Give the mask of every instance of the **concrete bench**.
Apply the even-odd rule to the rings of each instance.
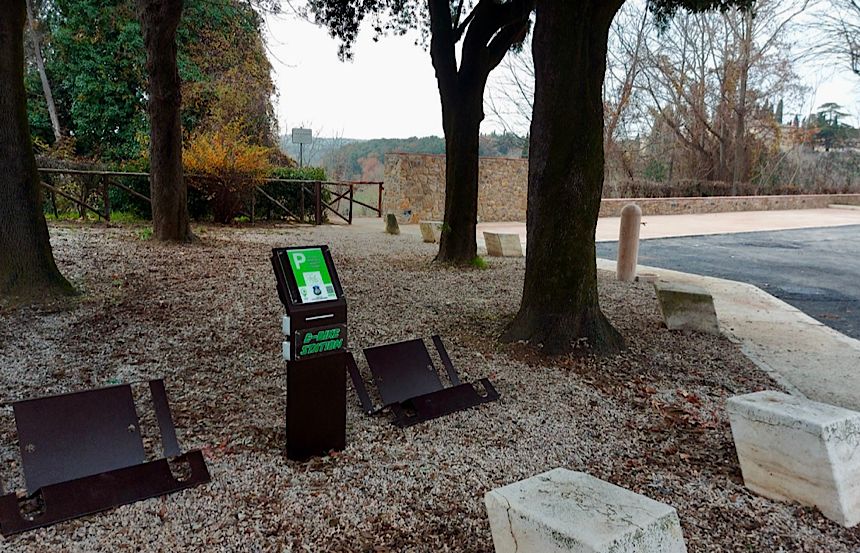
[[[714,334],[720,334],[719,327],[712,296],[703,288],[694,285],[675,282],[668,282],[659,280],[653,283],[661,313],[668,329],[673,330],[689,330]]]
[[[580,472],[558,468],[519,482],[487,492],[485,499],[496,553],[558,553],[565,552],[588,553],[633,552],[642,553],[685,553],[686,549],[678,517],[674,508]]]
[[[441,233],[444,223],[441,221],[421,221],[419,222],[422,239],[425,243],[438,243],[441,237]]]
[[[488,255],[495,257],[524,257],[519,235],[507,233],[494,233],[485,231],[483,233]]]
[[[846,527],[857,525],[860,520],[860,413],[831,405],[820,403],[774,391],[764,391],[730,398],[727,405],[734,440],[745,484],[750,490],[770,498],[780,500],[793,500],[805,505],[816,506],[825,516]]]

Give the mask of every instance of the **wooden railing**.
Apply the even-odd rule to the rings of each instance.
[[[252,223],[256,222],[256,200],[258,194],[282,211],[288,220],[291,218],[299,222],[308,221],[308,211],[312,208],[312,222],[317,225],[324,223],[327,211],[351,225],[353,218],[353,206],[357,204],[370,210],[380,217],[382,208],[383,181],[354,181],[350,182],[328,181],[312,181],[289,179],[267,178],[251,188],[250,213],[245,213]],[[117,178],[142,178],[149,179],[150,173],[52,168],[38,168],[41,175],[75,175],[97,180],[97,186],[88,186],[82,181],[79,186],[80,196],[76,198],[71,194],[42,180],[42,186],[52,194],[52,204],[56,215],[56,195],[62,196],[78,206],[82,216],[86,210],[93,212],[100,218],[106,221],[111,220],[111,202],[109,192],[111,186],[118,188],[129,194],[150,203],[150,198],[118,181]],[[265,186],[274,183],[288,184],[300,187],[298,213],[294,212],[266,190]],[[356,190],[368,186],[378,186],[377,205],[373,206],[354,198]],[[95,187],[102,198],[102,211],[87,201]],[[215,177],[201,175],[185,175],[190,179],[211,179]],[[346,214],[342,213],[340,208],[342,199],[347,205]]]

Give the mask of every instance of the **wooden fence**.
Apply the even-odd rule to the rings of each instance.
[[[353,207],[357,204],[372,211],[377,217],[381,217],[382,199],[384,184],[378,181],[309,181],[290,179],[267,178],[251,188],[250,213],[244,213],[250,220],[252,224],[256,222],[256,205],[258,195],[283,212],[286,219],[301,222],[308,221],[308,211],[312,216],[313,223],[317,225],[324,223],[327,211],[350,225],[353,219]],[[111,221],[111,203],[109,190],[112,186],[147,202],[151,203],[150,198],[118,181],[119,178],[142,178],[149,179],[150,173],[139,172],[105,171],[51,168],[38,168],[41,175],[70,175],[97,181],[97,186],[88,186],[82,180],[79,185],[79,198],[53,185],[42,181],[42,185],[51,195],[53,210],[57,215],[56,196],[61,196],[77,205],[82,216],[88,211],[95,213],[100,219]],[[277,183],[300,187],[298,212],[290,209],[265,189],[265,186]],[[355,198],[356,190],[375,185],[378,189],[376,207]],[[101,210],[87,202],[94,188],[101,197],[103,204]],[[211,179],[215,177],[199,175],[185,175],[190,179]],[[347,206],[342,211],[342,204]]]

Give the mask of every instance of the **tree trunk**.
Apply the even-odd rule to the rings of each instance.
[[[71,294],[75,291],[57,269],[52,253],[47,225],[44,216],[41,190],[28,123],[24,82],[24,59],[23,32],[26,19],[25,0],[9,0],[0,3],[0,115],[0,201],[0,300],[26,300]]]
[[[623,348],[623,339],[607,320],[599,308],[595,254],[595,233],[602,192],[604,173],[602,88],[605,70],[609,26],[622,1],[559,2],[555,0],[538,1],[533,43],[536,76],[534,110],[531,131],[527,220],[527,252],[525,282],[520,310],[502,338],[507,341],[526,340],[552,354],[569,352],[585,344],[594,351],[606,353]]]
[[[740,14],[743,19],[743,33],[740,47],[741,51],[739,85],[738,99],[736,109],[736,123],[734,141],[735,150],[732,177],[732,194],[737,196],[737,183],[747,181],[747,164],[746,131],[745,123],[747,108],[747,95],[751,53],[753,37],[753,11],[745,11]]]
[[[35,19],[30,0],[26,0],[27,16],[29,22],[31,39],[38,71],[42,85],[45,98],[54,135],[56,141],[62,140],[62,133],[51,88],[44,65],[44,62],[41,50],[41,39],[36,20]]]
[[[437,261],[464,265],[473,261],[477,255],[476,232],[478,193],[479,138],[480,124],[484,117],[483,106],[483,94],[489,74],[500,62],[513,44],[523,39],[528,29],[529,16],[533,8],[533,0],[514,0],[502,3],[491,0],[479,0],[464,21],[460,21],[462,2],[452,20],[451,4],[446,0],[429,0],[428,5],[431,29],[431,41],[430,50],[441,98],[443,122],[446,141],[446,193],[444,222]],[[458,67],[455,47],[467,26]]]
[[[150,182],[152,206],[153,234],[156,239],[167,241],[189,241],[194,238],[190,229],[187,202],[187,188],[183,177],[182,158],[182,131],[180,117],[181,93],[176,58],[175,34],[181,17],[183,0],[137,0],[147,57],[148,90],[149,96],[148,109],[150,120]]]
[[[441,91],[446,148],[446,182],[444,222],[437,261],[458,264],[467,264],[473,261],[477,255],[476,230],[479,183],[479,142],[480,124],[483,118],[483,87],[479,84],[474,86],[459,86],[450,91]]]

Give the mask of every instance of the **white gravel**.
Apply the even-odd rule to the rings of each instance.
[[[728,396],[777,386],[753,367],[732,343],[717,337],[669,332],[661,327],[653,293],[647,285],[618,285],[607,274],[601,277],[602,305],[630,345],[624,354],[601,359],[585,356],[548,359],[522,345],[501,345],[495,340],[518,306],[524,268],[523,259],[491,259],[487,270],[456,270],[431,264],[435,249],[414,236],[377,233],[342,227],[244,229],[197,226],[200,244],[167,246],[139,240],[135,227],[53,226],[52,239],[59,265],[85,295],[65,305],[0,312],[0,397],[5,401],[132,380],[164,376],[183,448],[203,448],[214,480],[208,485],[0,540],[3,551],[410,551],[491,551],[492,545],[482,497],[487,490],[560,466],[585,472],[677,507],[690,552],[860,552],[860,529],[844,530],[811,509],[762,499],[744,489],[723,405]],[[366,417],[349,391],[348,449],[335,455],[300,464],[284,458],[285,365],[280,356],[280,306],[269,261],[272,246],[329,243],[349,300],[350,341],[353,348],[441,333],[465,381],[489,375],[502,395],[501,401],[404,430],[394,427],[386,416]],[[0,476],[7,489],[21,487],[11,409],[0,411]]]

